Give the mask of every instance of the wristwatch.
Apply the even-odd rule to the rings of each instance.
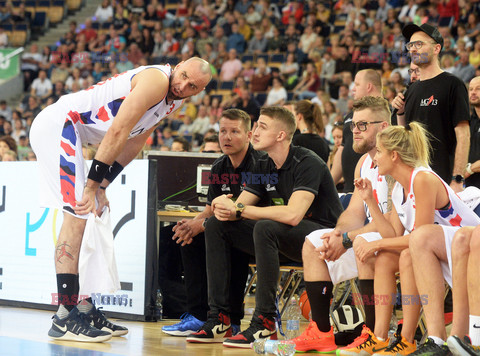
[[[462,175],[454,175],[453,177],[452,175],[452,180],[453,180],[458,183],[462,183],[466,180],[465,179]]]
[[[236,218],[239,219],[241,218],[241,213],[242,215],[243,211],[245,208],[244,204],[240,203],[238,203],[235,205],[236,209]]]
[[[202,227],[205,229],[206,228],[206,224],[209,218],[205,218],[203,222],[202,223]]]
[[[343,238],[342,243],[344,248],[348,250],[350,248],[353,246],[353,243],[348,236],[348,232],[344,232],[342,235]]]
[[[473,175],[475,173],[471,168],[472,164],[470,163],[468,163],[466,167],[466,171],[471,175]]]

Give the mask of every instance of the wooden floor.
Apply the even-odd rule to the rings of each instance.
[[[176,323],[176,320],[166,320],[161,322],[153,323],[119,320],[118,324],[128,327],[129,333],[124,337],[114,337],[109,342],[99,343],[63,342],[54,341],[48,337],[47,333],[51,326],[52,312],[33,309],[5,307],[0,307],[0,356],[51,356],[55,355],[70,356],[80,356],[93,355],[97,356],[116,355],[186,355],[191,356],[250,355],[254,354],[252,350],[237,349],[224,347],[220,344],[191,344],[186,342],[184,337],[174,337],[164,334],[161,330],[162,326]],[[242,330],[248,327],[251,315],[246,315],[242,325]],[[308,325],[305,320],[301,324],[302,330]]]

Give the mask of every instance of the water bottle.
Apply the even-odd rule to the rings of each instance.
[[[302,315],[300,307],[296,298],[293,296],[285,312],[285,319],[287,320],[286,324],[285,337],[286,340],[290,340],[295,338],[300,335],[300,320]]]
[[[264,339],[266,338],[256,339],[252,346],[253,349],[256,354],[267,354],[279,356],[291,356],[295,354],[295,344],[290,340],[281,340],[283,341]]]
[[[155,307],[155,312],[156,320],[158,321],[162,320],[163,314],[163,307],[162,303],[163,301],[163,297],[159,288],[157,291]]]

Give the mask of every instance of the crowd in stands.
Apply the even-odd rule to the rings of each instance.
[[[297,100],[308,99],[320,106],[325,130],[319,133],[333,148],[335,139],[332,130],[352,108],[355,73],[364,68],[374,68],[382,74],[384,95],[390,102],[409,82],[409,59],[405,49],[401,29],[407,23],[421,24],[426,22],[439,27],[445,42],[441,55],[442,68],[458,76],[465,82],[480,74],[480,7],[478,1],[454,0],[443,1],[427,0],[330,1],[234,0],[182,0],[178,2],[155,0],[131,0],[115,1],[103,0],[92,17],[82,21],[71,21],[69,29],[57,42],[43,48],[33,44],[22,56],[21,70],[24,76],[24,97],[18,107],[12,108],[5,102],[0,102],[0,136],[13,136],[17,148],[8,145],[17,155],[16,159],[25,159],[28,155],[21,147],[28,147],[29,125],[41,109],[57,100],[62,95],[85,89],[116,74],[143,65],[168,63],[172,66],[192,56],[202,57],[211,63],[214,78],[205,91],[187,100],[181,110],[164,121],[147,143],[153,148],[170,147],[176,136],[185,137],[194,151],[199,149],[208,130],[218,131],[218,121],[224,109],[235,107],[246,111],[256,121],[263,105],[281,105]],[[0,11],[0,22],[15,21],[25,10],[13,8],[8,1]],[[8,46],[8,37],[0,29],[0,48]]]

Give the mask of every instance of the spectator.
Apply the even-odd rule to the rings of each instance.
[[[443,38],[439,33],[438,29],[428,24],[423,24],[422,26],[408,25],[402,31],[408,42],[407,47],[415,64],[420,67],[421,80],[412,84],[403,99],[403,94],[399,93],[392,103],[393,107],[398,109],[397,117],[399,123],[406,123],[416,121],[423,123],[435,139],[429,140],[433,148],[432,163],[431,168],[457,192],[463,189],[463,176],[468,159],[469,135],[469,118],[468,93],[463,82],[456,77],[444,72],[439,65],[438,57],[443,45]],[[420,105],[426,98],[435,99],[435,105]]]
[[[267,50],[268,40],[260,29],[256,29],[254,32],[254,37],[250,40],[248,44],[248,48],[247,52],[251,54],[255,54],[256,55],[265,53]]]
[[[15,139],[8,135],[7,135],[0,137],[0,160],[3,160],[3,155],[8,151],[14,151],[16,157],[17,153],[17,143],[16,143]]]
[[[207,109],[204,105],[200,105],[199,109],[198,110],[197,116],[193,123],[191,130],[192,134],[195,134],[197,138],[198,137],[203,137],[204,134],[208,131],[209,127],[210,119],[208,115]]]
[[[184,117],[183,115],[183,122],[179,129],[177,131],[178,134],[182,136],[191,136],[192,134],[193,121],[190,116],[185,115]]]
[[[5,151],[2,156],[2,161],[6,162],[9,161],[18,161],[17,156],[14,151],[10,150]]]
[[[205,153],[222,153],[221,147],[220,146],[219,139],[217,134],[205,137],[202,145],[200,148],[200,152]]]
[[[327,141],[323,138],[325,134],[325,128],[321,111],[320,106],[308,100],[300,100],[294,104],[294,112],[297,128],[301,133],[293,136],[292,143],[295,145],[304,147],[309,149],[316,153],[324,162],[327,162],[330,150]]]
[[[96,21],[100,22],[98,23],[110,22],[112,21],[114,13],[113,14],[113,9],[111,5],[109,0],[102,0],[102,2],[97,8],[94,16],[95,16]]]
[[[21,67],[21,71],[23,72],[24,80],[24,91],[27,91],[31,84],[33,80],[37,78],[39,69],[39,65],[42,61],[43,58],[41,53],[38,52],[38,44],[31,44],[29,52],[25,52],[22,56]]]
[[[3,116],[7,121],[11,121],[12,119],[12,111],[11,107],[7,104],[6,100],[2,100],[4,99],[0,100],[0,116]]]
[[[460,58],[459,62],[455,67],[455,71],[454,69],[453,74],[457,76],[459,78],[465,83],[469,82],[475,75],[475,69],[469,62],[469,56],[468,52],[461,52],[460,54]]]
[[[261,14],[259,12],[255,11],[255,7],[252,3],[248,7],[247,13],[245,15],[246,22],[251,26],[255,26],[259,24],[262,20],[262,24],[263,23]],[[261,31],[265,36],[266,32]],[[264,18],[268,19],[268,16]]]
[[[317,38],[317,35],[313,30],[312,26],[307,26],[305,29],[303,34],[301,35],[299,44],[298,44],[303,53],[308,54],[312,48]]]
[[[13,125],[14,123],[13,132],[11,133],[11,137],[14,138],[18,145],[19,143],[21,135],[22,136],[26,136],[27,134],[23,123],[21,119],[19,118],[18,118],[14,120]]]
[[[320,79],[317,73],[315,65],[311,62],[306,64],[306,69],[303,74],[302,78],[298,84],[297,84],[293,90],[295,96],[297,96],[299,100],[310,99],[316,96],[316,91],[320,85]]]
[[[93,23],[91,18],[88,18],[85,20],[84,27],[78,32],[77,37],[77,41],[79,37],[84,36],[85,40],[87,43],[91,41],[92,40],[96,39],[97,35],[97,31],[92,27]]]
[[[251,91],[254,93],[260,92],[264,92],[268,89],[269,83],[272,77],[271,70],[269,67],[267,67],[265,59],[262,57],[258,57],[257,60],[255,72],[251,79],[250,83]]]
[[[38,78],[37,78],[32,82],[30,94],[39,98],[40,100],[45,101],[52,94],[53,90],[53,86],[51,81],[47,78],[47,74],[45,70],[40,70],[39,73]]]
[[[283,86],[283,82],[281,78],[275,77],[272,82],[273,82],[273,86],[272,87],[268,92],[268,94],[264,105],[267,106],[283,105],[286,101],[288,97],[286,89]]]
[[[341,146],[343,137],[343,122],[339,121],[341,122],[335,122],[331,131],[331,135],[333,142],[333,148],[329,155],[327,163],[327,165],[331,171],[335,155],[337,152],[339,147]]]
[[[246,44],[244,36],[239,32],[239,25],[235,23],[232,26],[232,31],[231,35],[227,38],[226,44],[227,50],[234,49],[235,49],[237,53],[243,53],[245,50]]]
[[[260,111],[260,107],[257,101],[252,96],[250,91],[245,87],[240,88],[240,96],[236,97],[232,105],[232,107],[242,110],[248,113],[250,116],[253,124],[252,131],[255,131],[256,125],[256,121],[258,120],[258,116]]]
[[[469,99],[470,105],[473,109],[470,119],[470,146],[468,162],[469,162],[466,167],[465,180],[466,186],[474,186],[480,189],[480,115],[480,77],[474,77],[469,84]]]
[[[174,152],[189,152],[190,150],[190,143],[183,137],[176,137],[173,141],[171,148],[171,151]]]
[[[7,47],[9,42],[7,33],[4,30],[3,26],[0,26],[0,48],[5,48]]]
[[[73,91],[73,83],[77,82],[81,88],[83,86],[85,79],[81,77],[81,73],[79,68],[73,68],[71,75],[69,76],[65,82],[65,89],[68,91]]]
[[[228,51],[228,60],[223,63],[221,67],[220,76],[221,81],[232,81],[236,79],[239,75],[242,69],[242,63],[237,57],[237,50],[233,48]]]
[[[417,10],[418,6],[415,2],[415,0],[408,0],[406,4],[401,9],[399,14],[398,19],[401,23],[406,24],[412,22],[413,22],[414,17]]]

